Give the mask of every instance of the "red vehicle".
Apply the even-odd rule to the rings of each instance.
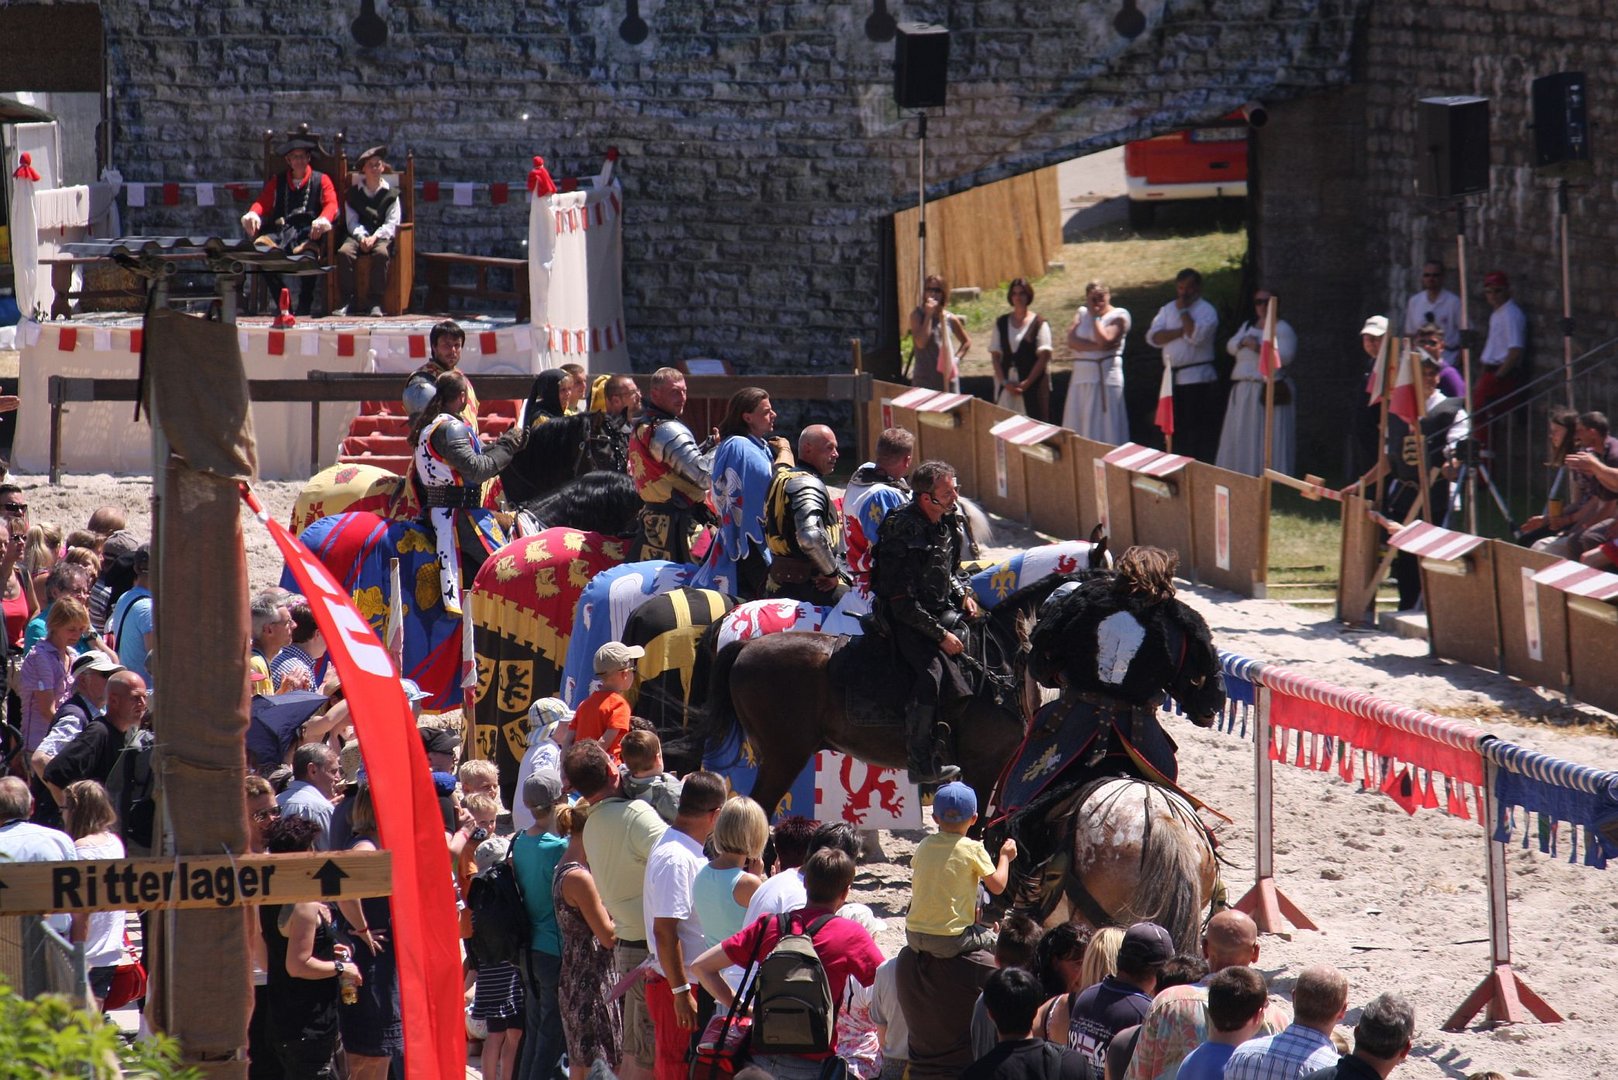
[[[1244,199],[1247,193],[1248,121],[1241,110],[1211,124],[1125,144],[1124,159],[1131,226],[1148,227],[1154,219],[1156,204],[1170,200],[1199,199]]]

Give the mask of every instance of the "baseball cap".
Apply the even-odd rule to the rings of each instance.
[[[1386,317],[1381,315],[1373,315],[1366,320],[1361,329],[1361,335],[1380,336],[1385,336],[1388,330],[1388,321]]]
[[[1137,969],[1144,966],[1159,965],[1175,956],[1174,942],[1168,931],[1158,924],[1150,922],[1137,922],[1127,929],[1120,947],[1117,960],[1120,968]]]
[[[418,729],[426,752],[430,754],[435,753],[453,754],[461,744],[461,738],[457,733],[445,728],[422,727]]]
[[[95,672],[101,674],[110,675],[127,669],[98,650],[91,649],[75,658],[71,668],[71,674],[75,678],[86,672]]]
[[[953,781],[940,787],[933,796],[933,813],[936,821],[948,823],[958,823],[967,821],[978,814],[978,805],[976,793],[972,788],[960,781]]]
[[[594,668],[596,675],[605,674],[632,666],[639,659],[646,655],[643,647],[626,645],[620,642],[608,642],[597,650],[594,657]]]
[[[562,800],[563,783],[560,773],[552,768],[541,768],[532,773],[525,779],[522,787],[521,796],[524,806],[530,808],[540,808],[553,806]]]
[[[1509,287],[1510,282],[1508,277],[1504,272],[1496,270],[1485,274],[1483,281],[1484,285],[1490,287]]]
[[[132,554],[139,546],[139,542],[135,535],[127,529],[122,529],[109,534],[103,543],[102,552],[104,560],[111,560],[126,555]]]
[[[400,682],[409,703],[413,705],[431,696],[418,685],[414,680],[407,678],[401,678]]]

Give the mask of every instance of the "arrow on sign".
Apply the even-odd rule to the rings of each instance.
[[[328,859],[320,868],[310,875],[321,884],[321,896],[326,897],[336,897],[342,894],[341,881],[351,876],[333,861]]]

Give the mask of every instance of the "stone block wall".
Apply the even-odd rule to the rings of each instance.
[[[231,179],[256,174],[260,132],[306,122],[319,131],[344,130],[354,148],[378,142],[417,153],[418,178],[443,181],[519,181],[537,152],[560,174],[595,172],[609,144],[623,150],[627,319],[634,365],[641,370],[692,355],[722,355],[743,372],[843,365],[850,336],[880,344],[896,324],[882,236],[883,219],[915,200],[915,127],[892,104],[892,45],[867,39],[871,0],[775,2],[645,0],[649,37],[636,46],[621,39],[622,0],[395,0],[378,4],[390,34],[381,48],[360,49],[348,33],[359,4],[288,5],[267,0],[109,0],[103,6],[115,103],[115,159],[126,178],[146,182]],[[1249,98],[1281,99],[1347,81],[1354,21],[1370,0],[1226,0],[1216,7],[1141,0],[1146,31],[1131,39],[1116,30],[1117,0],[1034,6],[1017,0],[891,3],[903,21],[948,21],[952,30],[949,107],[932,121],[929,177],[936,197],[1138,137],[1222,115]],[[502,207],[419,204],[418,246],[518,255],[526,222],[521,201]],[[139,210],[130,225],[146,232],[226,232],[233,228],[234,209],[182,207]]]

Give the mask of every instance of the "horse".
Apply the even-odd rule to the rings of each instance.
[[[518,504],[517,521],[519,535],[532,535],[553,527],[568,527],[609,536],[626,538],[632,534],[642,504],[632,479],[623,472],[593,471],[573,478],[547,494]],[[536,430],[543,430],[559,422],[553,421]]]
[[[514,505],[529,503],[542,498],[572,480],[596,473],[627,475],[620,451],[620,440],[615,437],[605,412],[587,412],[548,419],[531,427],[525,444],[514,455],[509,465],[501,471],[500,480],[507,500]],[[537,405],[530,399],[527,416],[537,416]]]
[[[1047,807],[1035,827],[1053,827],[1058,852],[1034,877],[1014,872],[1009,888],[991,902],[989,918],[1008,908],[1023,911],[1046,926],[1072,921],[1097,929],[1151,920],[1169,930],[1180,952],[1196,953],[1203,914],[1219,895],[1218,858],[1193,806],[1177,792],[1132,776],[1108,776],[1078,785]],[[990,848],[996,847],[1004,831],[992,824],[987,831]],[[1027,838],[1025,825],[1019,838],[1020,846]]]
[[[788,631],[735,642],[721,649],[711,669],[704,718],[694,732],[712,746],[738,725],[757,754],[758,772],[750,795],[771,813],[816,751],[827,746],[874,765],[903,769],[906,761],[904,728],[898,714],[885,724],[860,723],[848,714],[844,687],[832,681],[829,666],[843,639],[822,633]],[[1028,639],[1039,603],[1069,577],[1052,575],[1013,594],[986,616],[989,634],[1015,642],[1010,664],[1018,693],[981,695],[954,703],[944,718],[954,731],[956,758],[962,764],[963,778],[985,804],[1003,765],[1023,739],[1023,716],[1032,711],[1033,684],[1027,679]]]

